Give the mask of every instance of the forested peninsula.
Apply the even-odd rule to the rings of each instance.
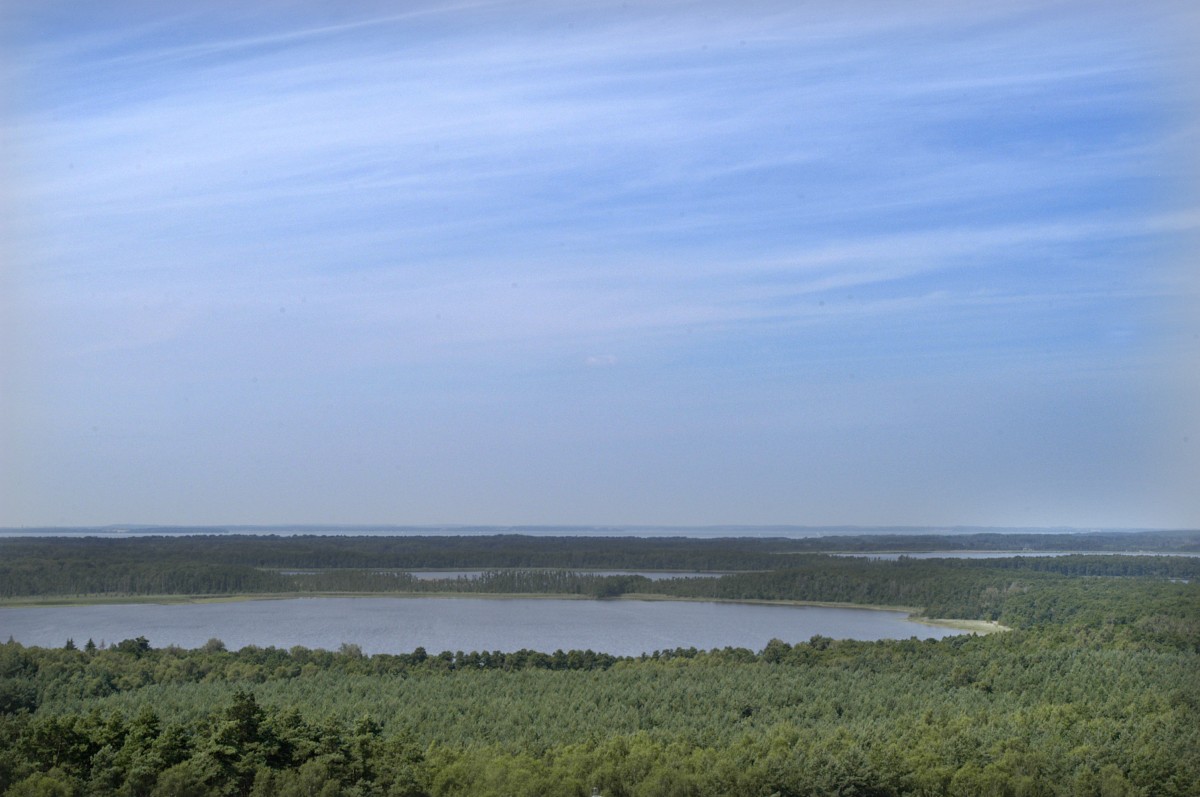
[[[818,601],[911,607],[923,616],[1000,622],[1010,633],[918,640],[863,642],[830,639],[772,640],[760,649],[677,649],[624,658],[593,651],[424,651],[366,656],[352,643],[337,651],[251,647],[230,651],[216,638],[201,649],[154,648],[140,636],[102,648],[89,640],[66,640],[56,649],[0,644],[0,793],[11,795],[590,795],[595,787],[603,795],[1194,795],[1200,792],[1200,564],[1196,557],[1099,555],[876,561],[831,553],[872,550],[929,550],[929,542],[888,535],[871,545],[845,536],[812,540],[523,537],[282,537],[217,534],[207,536],[0,539],[0,597],[9,602],[283,594],[548,594],[600,599],[636,596],[738,600]],[[1112,541],[1073,534],[1069,550],[1195,551],[1200,535],[1184,532]],[[607,569],[722,572],[720,577],[660,579],[586,572]],[[478,578],[417,579],[414,569],[483,569]]]

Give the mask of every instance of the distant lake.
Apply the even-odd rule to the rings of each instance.
[[[641,576],[653,581],[675,578],[715,578],[727,574],[719,572],[677,571],[625,570],[603,570],[572,569],[568,572],[577,575],[608,576]],[[430,570],[390,571],[386,572],[406,572],[418,580],[466,579],[473,580],[488,572],[495,572],[500,569],[455,570]],[[283,575],[294,574],[311,574],[317,571],[280,571]],[[530,568],[515,568],[519,570],[527,570]]]
[[[902,557],[913,559],[955,558],[974,559],[1025,557],[1099,556],[1103,555],[1138,556],[1173,556],[1200,557],[1199,552],[1150,551],[966,551],[886,552],[836,552],[832,554],[836,556],[865,558],[875,560],[897,560]]]
[[[388,575],[410,575],[415,579],[421,581],[448,580],[476,580],[486,573],[538,570],[534,568],[495,568],[451,570],[409,570],[392,568],[384,569],[365,569],[377,574]],[[593,570],[589,569],[551,568],[552,573],[563,571],[582,576],[642,576],[652,581],[665,580],[675,578],[715,578],[734,572],[694,571],[618,570]],[[315,575],[323,571],[316,569],[279,569],[265,568],[284,576]]]
[[[707,649],[731,646],[761,650],[772,637],[793,643],[818,635],[845,639],[938,638],[962,632],[909,622],[903,612],[857,609],[676,601],[438,598],[303,598],[195,604],[136,604],[0,608],[0,639],[11,637],[25,645],[62,646],[69,637],[81,646],[89,639],[109,644],[143,635],[154,646],[198,647],[214,636],[234,650],[248,645],[336,649],[343,643],[357,643],[365,653],[407,653],[419,646],[432,653],[449,651],[590,649],[617,655],[633,655],[677,647]]]

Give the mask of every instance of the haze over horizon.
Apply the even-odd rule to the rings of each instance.
[[[950,526],[1200,528],[1200,200],[1197,11],[1185,3],[1016,2],[988,8],[929,2],[883,4],[527,2],[166,5],[12,2],[0,13],[0,527],[121,524],[248,525]]]
[[[526,536],[570,536],[574,533],[590,536],[695,536],[768,537],[778,532],[779,536],[817,537],[867,534],[883,536],[1005,534],[1065,534],[1195,532],[1199,529],[1182,528],[1026,526],[1016,527],[992,526],[888,526],[779,524],[765,525],[726,524],[657,525],[635,524],[607,525],[570,524],[374,524],[305,523],[279,524],[211,524],[199,525],[132,523],[113,523],[101,525],[50,526],[0,526],[0,533],[18,535],[31,531],[55,536],[54,531],[153,534],[167,533],[204,534],[220,531],[242,534],[293,532],[299,534],[322,534],[328,532],[354,532],[386,534],[395,532],[434,533],[438,536],[512,534]],[[788,532],[808,532],[796,535]]]

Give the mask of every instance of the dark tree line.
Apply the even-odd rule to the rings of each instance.
[[[1193,588],[1200,574],[1200,557],[1118,556],[1017,557],[998,559],[901,559],[893,561],[799,553],[773,554],[776,568],[714,577],[653,580],[637,575],[605,575],[562,569],[497,568],[475,577],[423,580],[402,569],[388,569],[388,553],[397,543],[379,538],[283,540],[213,537],[194,539],[65,540],[7,541],[0,565],[0,598],[185,595],[470,593],[475,594],[554,594],[601,598],[638,594],[731,600],[795,600],[909,607],[929,617],[993,620],[1020,627],[1059,622],[1078,615],[1096,623],[1129,623],[1128,606],[1160,606],[1154,623],[1171,628],[1179,640],[1195,639],[1197,610]],[[349,544],[360,556],[377,548],[379,563],[369,567],[286,569],[287,561],[320,562],[340,558]],[[624,540],[600,540],[587,545],[611,546],[617,559],[646,553]],[[503,541],[463,538],[418,542],[455,548],[481,542],[487,551]],[[415,558],[417,565],[430,566],[431,560]],[[282,551],[274,551],[274,543],[288,543]],[[515,553],[506,560],[522,561]]]
[[[153,649],[142,639],[125,640],[105,650],[84,644],[52,649],[0,644],[0,680],[25,692],[0,712],[0,793],[90,795],[585,795],[596,785],[606,795],[957,795],[1002,794],[1089,795],[1195,795],[1200,781],[1200,692],[1195,675],[1198,655],[1118,625],[1096,628],[1071,622],[985,637],[859,642],[816,637],[796,644],[774,639],[760,651],[678,649],[625,659],[584,651],[455,652],[365,656],[350,644],[339,651],[250,647],[230,652],[215,640],[198,650]]]
[[[1014,550],[1041,551],[1109,551],[1200,552],[1200,532],[1102,532],[1086,534],[1011,534],[836,536],[797,539],[748,537],[711,539],[646,537],[541,537],[506,534],[483,536],[288,536],[217,534],[207,536],[0,538],[0,560],[88,559],[99,566],[126,562],[190,562],[284,568],[350,568],[509,569],[522,568],[720,571],[772,569],[785,566],[789,554],[829,552]]]
[[[411,549],[369,539],[217,538],[0,541],[0,590],[10,596],[469,591],[488,593],[540,592],[602,598],[643,593],[685,598],[828,601],[913,606],[931,616],[996,619],[1017,630],[985,636],[862,642],[829,639],[773,640],[761,650],[685,648],[621,658],[594,651],[429,651],[367,656],[351,643],[337,651],[248,647],[231,652],[217,639],[198,649],[152,648],[143,636],[107,646],[71,639],[54,649],[0,643],[0,795],[78,795],[213,795],[589,795],[595,786],[607,797],[691,795],[1200,795],[1200,561],[1182,557],[1094,557],[879,561],[770,550],[759,540],[740,550],[736,541],[589,542],[575,550],[565,542],[533,557],[538,540],[515,539],[508,555],[501,540],[426,540]],[[717,578],[651,579],[578,573],[608,556],[606,567],[640,569],[661,561],[747,562],[766,556],[773,565]],[[437,556],[461,557],[489,570],[479,579],[419,581],[403,568],[443,566]]]

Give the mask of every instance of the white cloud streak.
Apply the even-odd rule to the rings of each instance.
[[[205,398],[266,450],[293,450],[268,432],[254,439],[258,400],[313,425],[313,448],[339,462],[343,425],[385,428],[399,408],[454,433],[446,413],[489,404],[539,423],[550,403],[576,400],[580,412],[562,410],[552,426],[584,447],[605,445],[618,425],[599,397],[641,419],[621,439],[702,438],[704,429],[760,425],[759,435],[800,443],[809,434],[850,464],[880,451],[866,435],[836,441],[818,427],[892,429],[895,439],[965,440],[986,385],[954,393],[953,380],[1013,374],[1013,408],[990,408],[1044,434],[1033,420],[1040,381],[1086,398],[1163,366],[1145,340],[1154,338],[1154,308],[1181,280],[1157,265],[1162,251],[1197,234],[1199,212],[1172,192],[1172,154],[1195,135],[1194,116],[1177,112],[1166,76],[1175,64],[1158,31],[1187,16],[1184,7],[1163,3],[1141,11],[1116,5],[1010,4],[968,10],[935,3],[843,7],[645,3],[630,12],[615,4],[411,5],[400,14],[385,8],[331,11],[321,6],[104,20],[11,42],[5,63],[13,91],[0,126],[7,148],[7,282],[23,298],[17,335],[36,339],[44,373],[13,382],[15,392],[48,391],[46,423],[23,423],[27,450],[94,411],[132,425],[137,405],[156,422],[150,431],[166,435],[179,417],[212,423],[207,410],[178,409],[145,398],[154,388]],[[500,442],[543,455],[536,445],[484,430],[462,447],[483,460]],[[343,384],[358,412],[326,419],[315,399]],[[937,426],[940,395],[955,394],[956,429]],[[776,452],[785,465],[820,480],[820,467]],[[901,385],[909,408],[896,411],[878,397]],[[446,474],[463,462],[418,445]],[[610,451],[615,461],[660,455],[632,447]],[[354,439],[386,462],[379,435]],[[727,438],[728,450],[753,449],[759,438]],[[115,396],[97,410],[72,396]],[[830,482],[828,492],[850,501],[848,484]],[[1007,452],[1011,472],[1020,461],[1015,443]]]

